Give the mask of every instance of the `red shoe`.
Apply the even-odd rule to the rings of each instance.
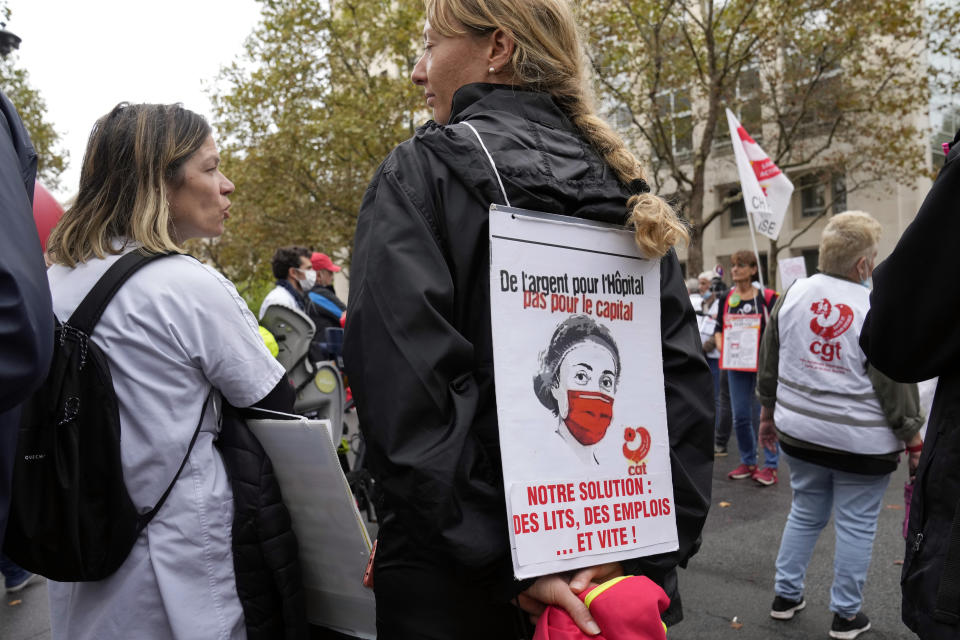
[[[751,476],[754,481],[763,486],[770,486],[777,483],[777,470],[773,468],[765,467],[760,469],[756,469]]]
[[[743,479],[753,477],[757,470],[756,465],[747,465],[743,463],[727,474],[728,479],[736,480],[737,479]]]

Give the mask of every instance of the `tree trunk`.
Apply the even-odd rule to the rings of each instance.
[[[705,187],[705,173],[703,163],[695,164],[693,176],[693,182],[688,203],[687,217],[691,225],[690,234],[690,241],[687,254],[687,277],[696,277],[703,269],[703,218]]]

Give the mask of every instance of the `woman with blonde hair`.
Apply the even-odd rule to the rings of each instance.
[[[577,595],[591,584],[625,572],[646,575],[664,587],[673,601],[664,618],[671,624],[681,618],[675,568],[694,554],[710,501],[713,417],[709,371],[704,360],[696,322],[672,245],[686,238],[686,229],[668,204],[650,192],[643,169],[621,139],[595,112],[589,90],[587,63],[569,3],[564,0],[427,0],[423,54],[411,74],[435,116],[388,156],[373,179],[362,204],[355,241],[344,357],[368,449],[367,462],[384,493],[374,573],[379,638],[514,638],[526,636],[526,613],[536,617],[547,604],[561,604],[591,636],[600,631]],[[662,354],[679,545],[676,552],[521,582],[513,580],[495,402],[489,288],[488,205],[503,202],[501,183],[513,206],[633,227],[640,251],[660,262]]]
[[[104,579],[91,582],[49,582],[53,639],[150,638],[154,640],[196,638],[246,639],[246,624],[264,624],[264,618],[246,619],[238,593],[232,546],[234,497],[221,454],[213,444],[218,437],[221,397],[235,407],[258,406],[280,410],[292,408],[293,395],[280,364],[270,355],[258,333],[257,323],[232,284],[217,272],[183,253],[182,244],[192,238],[212,238],[222,234],[234,186],[220,171],[220,158],[208,123],[180,105],[120,104],[96,122],[85,153],[78,196],[51,234],[48,249],[55,264],[48,271],[55,315],[65,323],[106,271],[134,252],[170,253],[167,257],[150,261],[133,273],[109,302],[89,337],[106,355],[119,410],[121,468],[126,489],[138,513],[148,512],[160,502],[162,506],[141,532],[121,567]]]

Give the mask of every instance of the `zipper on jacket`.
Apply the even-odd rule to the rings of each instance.
[[[918,532],[915,537],[913,547],[913,551],[918,552],[923,540],[923,536],[922,532]]]

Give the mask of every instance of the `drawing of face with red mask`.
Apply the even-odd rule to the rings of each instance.
[[[540,355],[540,372],[534,378],[534,388],[540,402],[558,418],[557,433],[585,463],[597,463],[592,447],[603,439],[613,419],[614,398],[620,373],[620,362],[618,349],[608,329],[584,314],[571,316],[557,327],[547,349]]]

